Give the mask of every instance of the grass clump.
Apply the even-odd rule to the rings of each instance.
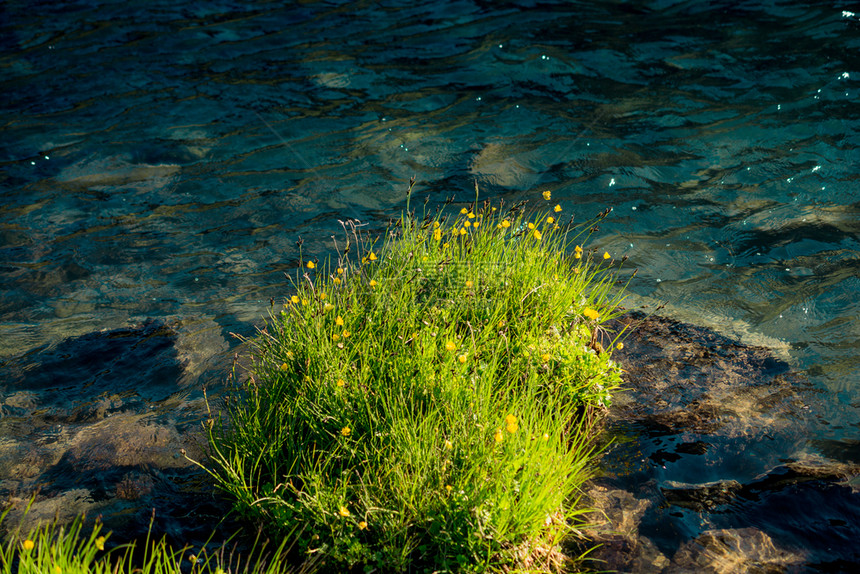
[[[558,541],[577,527],[579,487],[589,475],[595,409],[607,406],[620,381],[620,370],[603,347],[615,342],[599,325],[618,313],[613,261],[579,246],[595,222],[576,227],[559,225],[561,205],[526,212],[521,203],[508,210],[477,202],[449,216],[444,211],[418,219],[408,211],[376,242],[364,237],[355,223],[344,223],[348,243],[333,261],[304,261],[294,291],[252,343],[255,360],[248,377],[226,400],[221,423],[209,425],[212,472],[239,512],[274,529],[305,529],[297,545],[307,554],[321,554],[332,571],[546,571],[559,567]]]

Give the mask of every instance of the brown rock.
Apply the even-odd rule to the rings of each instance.
[[[682,545],[673,558],[671,564],[664,574],[774,574],[790,572],[797,569],[803,562],[803,556],[776,547],[768,535],[755,528],[708,530],[697,538]]]

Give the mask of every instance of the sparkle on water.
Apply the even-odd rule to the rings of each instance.
[[[579,220],[613,207],[592,244],[639,271],[631,284],[631,303],[667,303],[664,313],[754,344],[770,345],[817,389],[803,411],[784,413],[804,429],[789,436],[776,431],[712,446],[705,455],[684,454],[662,467],[706,481],[730,478],[744,483],[782,460],[813,456],[843,463],[860,463],[857,439],[860,317],[860,210],[856,166],[860,164],[857,93],[858,16],[820,3],[746,2],[736,8],[660,0],[617,4],[600,2],[496,3],[466,2],[358,3],[345,8],[322,2],[259,4],[157,1],[31,4],[15,0],[5,3],[0,32],[4,80],[0,244],[0,355],[15,358],[68,338],[154,319],[199,324],[211,345],[195,356],[197,383],[184,386],[170,405],[191,405],[203,384],[217,385],[224,377],[211,366],[233,353],[232,332],[251,335],[273,299],[282,304],[299,259],[298,238],[305,260],[329,254],[343,218],[358,218],[372,234],[403,208],[408,179],[417,176],[416,196],[434,208],[450,196],[465,204],[474,196],[475,181],[488,198],[539,199],[543,189]],[[801,541],[773,515],[763,514],[757,523],[780,543],[805,548],[812,563],[859,560],[857,551],[828,549],[829,540],[858,532],[842,525],[846,511],[860,517],[856,497],[829,505],[827,500],[797,499],[815,536]],[[678,517],[678,544],[707,529],[715,514]],[[48,421],[27,429],[0,427],[22,445],[58,432]],[[5,470],[5,493],[32,486],[40,477]],[[742,471],[724,464],[729,448],[748,463]],[[4,408],[13,408],[10,397],[22,389],[4,389]]]

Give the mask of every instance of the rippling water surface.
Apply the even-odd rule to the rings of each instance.
[[[328,254],[340,218],[357,218],[377,229],[403,208],[408,178],[416,175],[418,194],[436,204],[451,196],[464,203],[473,197],[474,183],[490,198],[539,198],[542,189],[583,218],[613,207],[594,242],[640,269],[629,288],[635,304],[667,303],[664,313],[748,342],[771,347],[801,373],[813,392],[804,411],[783,415],[799,421],[791,438],[778,437],[762,454],[755,433],[729,445],[745,463],[742,471],[725,461],[732,457],[679,457],[677,471],[688,482],[756,476],[774,461],[812,457],[859,465],[860,245],[860,104],[860,17],[840,2],[546,2],[302,2],[287,6],[266,2],[9,2],[0,7],[0,123],[0,356],[4,357],[4,416],[56,417],[0,437],[13,457],[59,432],[83,432],[80,404],[31,393],[29,373],[64,339],[154,320],[191,336],[168,360],[170,368],[150,367],[116,396],[129,414],[134,394],[158,413],[164,429],[181,423],[175,405],[197,413],[203,384],[215,385],[235,343],[228,333],[252,334],[273,298],[283,298],[298,259],[297,238],[311,256]],[[860,533],[860,524],[828,515],[860,508],[854,485],[822,497],[777,490],[791,512],[801,508],[817,534],[806,541],[800,529],[779,530],[779,514],[734,519],[770,532],[780,544],[804,550],[812,566],[860,563],[860,550],[829,547],[829,541]],[[727,526],[717,511],[680,516],[662,543],[665,551],[713,525]],[[6,494],[60,477],[6,468],[1,474]],[[145,391],[155,376],[176,378],[175,393]],[[94,385],[91,400],[105,400],[111,391]],[[68,451],[50,452],[42,463],[53,464]],[[652,525],[672,521],[670,509]]]

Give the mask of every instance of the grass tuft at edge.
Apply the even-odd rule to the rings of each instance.
[[[580,486],[591,474],[594,424],[621,382],[619,366],[610,359],[621,334],[608,334],[600,324],[618,315],[624,291],[616,289],[618,264],[610,255],[586,250],[582,243],[609,210],[580,225],[560,224],[565,210],[544,191],[545,209],[526,210],[522,203],[508,208],[476,202],[450,215],[443,210],[417,218],[408,208],[381,239],[368,238],[354,222],[343,223],[347,242],[330,260],[301,261],[294,288],[251,344],[254,360],[245,381],[229,391],[218,419],[207,426],[211,450],[210,471],[241,515],[276,531],[304,530],[296,548],[308,555],[320,555],[331,571],[554,571],[565,567],[558,542],[581,526]]]

